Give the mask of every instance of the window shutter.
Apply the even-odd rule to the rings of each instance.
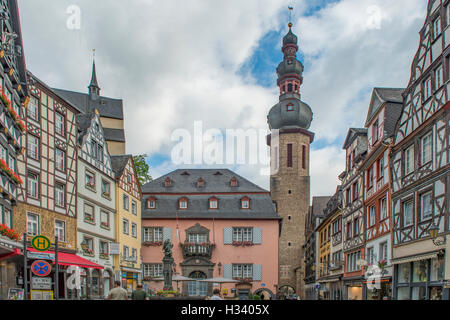
[[[172,243],[172,228],[163,228],[163,241],[165,242],[166,240],[170,240]]]
[[[232,271],[232,265],[230,264],[225,264],[223,269],[224,275],[224,277],[228,279],[232,279],[233,276]]]
[[[224,244],[232,244],[232,239],[233,229],[231,228],[224,228]]]
[[[253,265],[253,280],[256,281],[261,281],[262,279],[262,265]]]
[[[260,228],[253,228],[253,243],[256,244],[262,244],[262,229]]]

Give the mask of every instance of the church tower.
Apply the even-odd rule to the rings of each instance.
[[[285,57],[277,69],[278,79],[277,84],[280,89],[279,103],[272,108],[268,115],[268,122],[271,132],[268,141],[271,151],[271,173],[270,184],[271,196],[279,214],[283,218],[279,246],[279,279],[278,286],[280,294],[288,295],[295,293],[304,299],[304,286],[305,266],[302,246],[305,241],[305,220],[309,209],[310,199],[310,145],[313,141],[315,135],[308,130],[311,124],[313,116],[311,108],[301,100],[300,90],[303,80],[302,74],[304,69],[303,64],[297,60],[298,47],[297,42],[298,38],[292,31],[292,23],[289,23],[289,31],[283,39],[282,51]]]

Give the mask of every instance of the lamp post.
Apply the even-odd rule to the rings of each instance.
[[[445,237],[441,236],[440,238],[438,235],[440,230],[438,226],[433,223],[433,224],[428,230],[428,232],[435,246],[441,246],[445,244],[446,242],[446,241]]]

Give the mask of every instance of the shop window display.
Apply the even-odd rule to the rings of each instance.
[[[410,263],[407,263],[399,265],[399,277],[398,282],[401,283],[409,283],[410,281],[411,276]]]
[[[433,282],[440,281],[444,280],[444,259],[443,257],[439,257],[431,260],[431,281]]]
[[[397,294],[398,298],[396,299],[401,300],[410,300],[410,288],[408,287],[399,287],[397,290]]]
[[[413,282],[416,283],[423,283],[427,282],[428,278],[428,262],[427,260],[423,260],[421,261],[417,261],[413,263]]]
[[[426,287],[424,286],[420,286],[422,287],[413,287],[412,290],[412,300],[426,300]]]

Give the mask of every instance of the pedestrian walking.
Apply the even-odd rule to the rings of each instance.
[[[148,294],[143,290],[143,288],[142,284],[138,284],[137,287],[137,289],[132,292],[131,299],[134,300],[149,300]]]
[[[109,300],[128,300],[128,298],[127,291],[121,287],[120,281],[115,281],[114,286],[115,286],[112,290],[111,289],[107,298]]]
[[[212,300],[223,300],[221,296],[220,290],[216,288],[216,289],[213,290],[213,296],[209,299]]]

